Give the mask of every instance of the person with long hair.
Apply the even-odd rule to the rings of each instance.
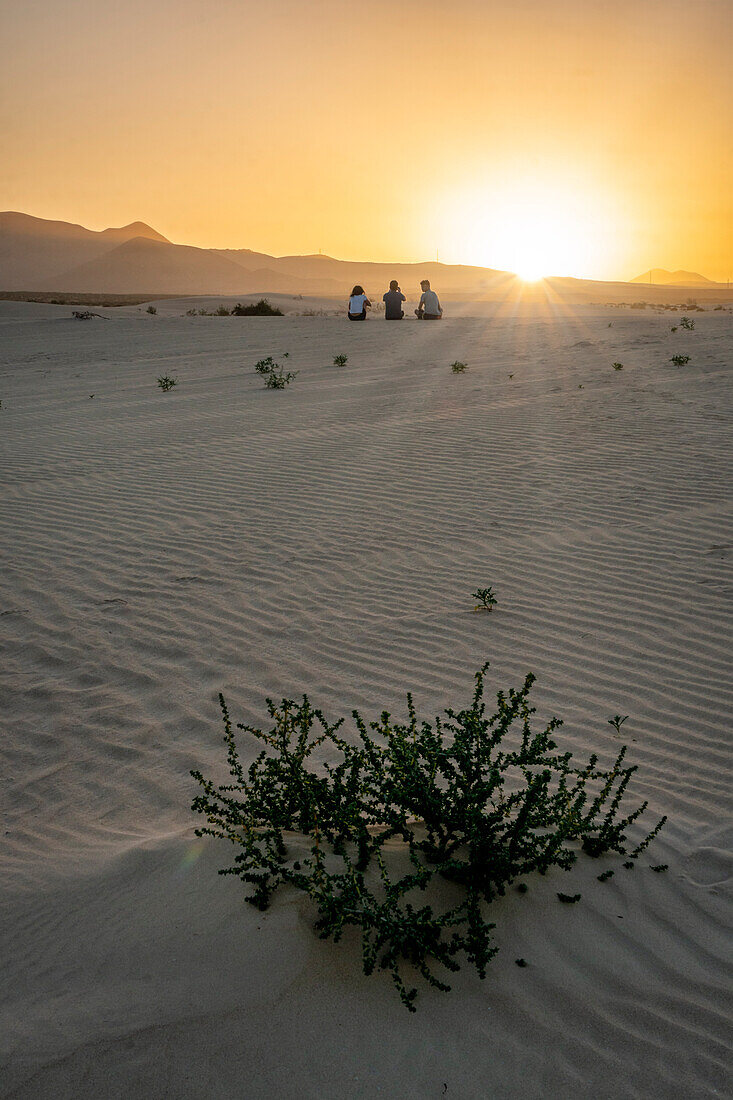
[[[367,307],[371,308],[371,303],[364,291],[363,287],[357,284],[352,290],[348,306],[348,316],[350,320],[361,320],[366,319],[366,313]]]

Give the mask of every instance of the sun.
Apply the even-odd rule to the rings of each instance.
[[[461,251],[462,261],[514,273],[525,282],[534,282],[552,276],[592,277],[591,272],[598,266],[605,248],[602,239],[610,219],[604,215],[603,196],[571,182],[546,184],[539,180],[516,180],[512,186],[506,183],[481,192],[475,187],[462,193],[459,200],[453,195],[453,212],[449,214],[450,232]]]
[[[549,273],[538,261],[530,257],[526,260],[522,260],[516,267],[513,273],[517,275],[523,282],[534,283],[539,281],[546,277]]]
[[[583,238],[576,221],[568,211],[563,211],[555,196],[524,197],[508,203],[498,210],[492,227],[487,227],[485,251],[492,256],[492,265],[511,271],[527,282],[535,282],[548,276],[568,274],[580,271],[584,258]]]

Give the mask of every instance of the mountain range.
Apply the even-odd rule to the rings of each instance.
[[[399,280],[406,292],[415,294],[422,278],[430,278],[445,298],[502,298],[512,289],[530,297],[539,291],[521,285],[513,273],[482,267],[431,262],[410,264],[345,261],[322,255],[274,256],[246,249],[208,249],[174,243],[142,221],[97,232],[73,223],[40,219],[22,212],[0,212],[0,291],[117,294],[181,295],[240,295],[270,293],[343,298],[355,283],[362,283],[371,294],[388,285],[390,278]],[[546,282],[564,296],[578,300],[620,300],[629,295],[629,284],[553,277]],[[701,276],[692,275],[688,286],[717,287]],[[675,271],[665,285],[679,285],[676,277],[689,274]],[[648,273],[633,282],[648,282]]]

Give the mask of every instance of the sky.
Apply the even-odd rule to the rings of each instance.
[[[528,277],[553,274],[605,279],[628,279],[652,267],[698,271],[716,281],[733,277],[733,0],[367,0],[298,0],[0,0],[0,207],[101,228],[142,219],[179,244],[244,248],[280,255],[323,251],[338,258],[389,261],[442,260],[518,271]]]

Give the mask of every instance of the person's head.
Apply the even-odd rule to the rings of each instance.
[[[390,281],[390,285],[389,287],[390,291],[395,291],[399,290],[399,286],[398,281],[394,279]]]
[[[357,284],[354,287],[351,293],[351,296],[363,295],[365,293],[363,287]]]
[[[423,291],[430,289],[430,281],[427,279],[423,279],[420,284]]]

